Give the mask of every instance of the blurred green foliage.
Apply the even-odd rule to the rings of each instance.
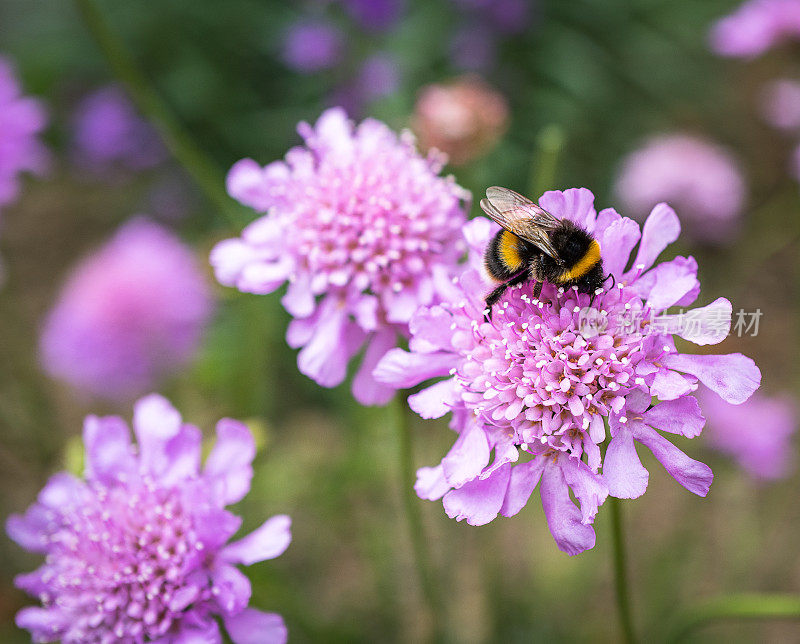
[[[785,170],[792,142],[762,125],[755,116],[755,96],[763,80],[797,71],[796,51],[785,48],[751,64],[717,59],[707,51],[706,34],[711,22],[736,6],[732,0],[540,0],[530,29],[502,42],[489,79],[510,101],[512,122],[505,139],[487,156],[455,171],[458,181],[477,194],[493,183],[527,190],[543,159],[541,132],[563,134],[550,187],[588,186],[602,208],[612,204],[611,184],[621,156],[653,133],[680,130],[704,134],[735,149],[749,178],[751,194],[745,233],[730,249],[694,248],[705,284],[701,304],[726,294],[738,306],[765,311],[761,337],[726,341],[723,351],[744,350],[761,365],[767,390],[794,390],[798,384],[798,189]],[[360,409],[346,386],[324,391],[296,371],[295,355],[282,338],[289,319],[277,296],[247,296],[219,287],[219,311],[195,366],[162,389],[187,418],[208,430],[224,414],[252,421],[263,436],[252,492],[239,506],[247,530],[279,511],[294,519],[294,542],[284,557],[252,567],[253,605],[285,615],[293,641],[358,642],[420,641],[427,627],[401,511],[395,422],[390,409]],[[0,0],[0,52],[16,60],[26,91],[44,98],[53,117],[47,140],[58,160],[47,181],[28,182],[21,202],[5,212],[0,246],[9,275],[0,307],[0,517],[25,508],[51,472],[76,463],[75,440],[86,412],[130,414],[130,407],[85,399],[42,377],[36,359],[37,328],[69,266],[134,212],[161,169],[117,185],[88,184],[75,177],[67,161],[70,111],[84,91],[111,82],[108,68],[69,2],[62,0]],[[291,72],[280,62],[281,37],[289,24],[318,5],[254,0],[129,2],[106,0],[99,4],[148,77],[193,137],[223,172],[243,156],[269,163],[297,143],[296,122],[315,119],[335,89],[353,75],[352,63],[378,51],[394,54],[402,70],[400,91],[369,106],[368,113],[398,128],[407,125],[419,87],[457,75],[447,56],[446,37],[458,15],[457,5],[447,0],[410,0],[397,27],[381,35],[363,33],[333,4],[325,12],[345,30],[354,56],[342,69],[305,76]],[[763,488],[694,443],[684,449],[713,463],[717,479],[708,500],[694,498],[645,458],[652,475],[647,497],[626,505],[635,621],[648,640],[660,634],[676,608],[710,594],[729,591],[797,591],[800,585],[798,477]],[[608,517],[599,513],[596,548],[572,560],[556,550],[536,502],[516,517],[478,529],[446,519],[440,504],[421,501],[447,603],[445,619],[453,642],[616,641]],[[13,575],[37,566],[37,559],[0,537],[0,641],[27,641],[13,625],[13,614],[29,600],[11,586]],[[203,257],[216,240],[237,233],[198,193],[193,214],[176,225]],[[798,641],[800,625],[788,623],[713,626],[695,641]],[[419,466],[437,463],[453,440],[444,422],[414,422]]]

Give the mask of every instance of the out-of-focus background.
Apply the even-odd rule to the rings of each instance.
[[[549,188],[589,187],[603,206],[637,217],[663,198],[675,206],[685,231],[669,252],[696,256],[703,286],[700,305],[725,295],[734,303],[734,331],[718,352],[740,351],[754,358],[763,372],[762,406],[735,415],[720,409],[703,438],[678,445],[714,469],[715,481],[706,500],[690,495],[642,453],[652,478],[645,498],[625,504],[635,620],[642,633],[659,634],[677,607],[723,591],[800,592],[800,515],[793,401],[800,385],[800,264],[800,169],[795,157],[800,131],[800,51],[788,36],[761,55],[744,58],[714,54],[708,37],[714,22],[737,9],[736,1],[610,0],[308,0],[304,2],[163,0],[157,3],[105,0],[97,4],[191,138],[216,163],[220,190],[226,169],[245,156],[267,164],[298,143],[296,123],[315,120],[326,106],[343,105],[353,118],[377,117],[397,129],[413,127],[420,145],[447,149],[456,181],[479,196],[488,185],[504,185],[534,196]],[[0,0],[0,56],[12,64],[23,93],[39,101],[48,115],[40,136],[46,151],[12,203],[0,207],[0,517],[24,510],[53,471],[81,468],[81,421],[88,412],[130,415],[135,397],[156,388],[208,434],[219,417],[247,420],[260,441],[253,490],[239,508],[248,529],[279,511],[292,515],[294,540],[284,557],[249,568],[255,606],[284,614],[292,641],[371,642],[416,641],[426,632],[401,506],[394,410],[358,407],[346,385],[326,391],[299,373],[284,334],[289,318],[278,295],[246,295],[216,285],[206,259],[216,241],[236,234],[254,213],[232,207],[233,220],[189,177],[130,103],[71,3],[63,0]],[[446,622],[453,642],[616,641],[608,515],[599,513],[596,548],[571,559],[556,549],[538,504],[479,529],[449,520],[439,503],[421,501],[447,606]],[[93,310],[125,284],[103,282],[127,251],[130,264],[153,269],[142,280],[182,274],[175,293],[120,311]],[[29,641],[13,624],[13,615],[30,600],[12,585],[15,574],[34,569],[40,561],[4,537],[0,538],[0,642]],[[695,641],[800,642],[800,622],[759,622],[708,626]],[[141,338],[125,324],[153,307],[182,312],[167,330],[182,347],[156,365],[136,360],[161,338]],[[436,464],[453,442],[445,422],[418,421],[415,427],[418,466]],[[91,331],[73,329],[82,314],[119,326],[116,345],[97,348]],[[138,233],[157,236],[157,253],[122,250],[123,241]],[[78,369],[76,363],[95,350],[101,363]]]

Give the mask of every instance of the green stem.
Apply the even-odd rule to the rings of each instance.
[[[230,224],[238,228],[245,222],[239,210],[225,192],[222,172],[186,131],[137,65],[133,57],[119,37],[115,33],[97,6],[95,0],[74,0],[85,25],[103,54],[116,77],[123,83],[139,110],[153,123],[170,151],[208,198],[225,216]]]
[[[543,128],[537,136],[536,141],[536,150],[533,161],[530,189],[531,197],[535,200],[546,191],[554,188],[560,154],[564,145],[564,133],[562,128],[554,123]]]
[[[414,460],[414,443],[410,412],[406,404],[407,392],[402,392],[392,401],[397,410],[397,420],[399,449],[401,493],[416,567],[423,595],[431,609],[434,637],[438,641],[443,640],[443,605],[428,547],[429,540],[426,536],[420,509],[420,501],[413,490],[416,477],[416,468]]]
[[[800,595],[766,594],[753,594],[736,594],[708,599],[684,611],[677,620],[667,639],[668,642],[678,642],[693,630],[714,621],[730,619],[800,619]]]
[[[609,498],[612,526],[615,586],[616,598],[620,628],[622,632],[622,640],[627,644],[634,644],[635,638],[631,613],[627,575],[626,556],[622,518],[621,500],[614,498]]]

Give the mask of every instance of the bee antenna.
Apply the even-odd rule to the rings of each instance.
[[[612,284],[611,289],[613,289],[616,284],[616,280],[614,275],[610,272],[602,282],[606,282],[610,277],[612,280]]]

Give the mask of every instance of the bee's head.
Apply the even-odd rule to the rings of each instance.
[[[608,277],[604,275],[602,261],[600,261],[579,280],[576,285],[580,293],[594,295],[595,291],[603,286]]]

